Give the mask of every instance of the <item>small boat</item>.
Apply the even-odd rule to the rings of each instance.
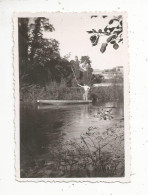
[[[92,100],[86,100],[88,101],[82,100],[37,100],[37,103],[40,104],[56,105],[71,104],[87,104],[92,103]]]

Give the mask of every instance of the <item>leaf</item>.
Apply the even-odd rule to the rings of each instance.
[[[116,28],[114,27],[110,28],[107,29],[111,32]]]
[[[118,18],[114,18],[113,21],[115,21],[119,22],[119,19]]]
[[[116,42],[113,46],[113,47],[116,51],[119,47],[119,46]]]
[[[109,24],[112,24],[114,20],[113,19],[109,21]]]
[[[123,42],[123,38],[122,38],[118,41],[119,44],[122,40]]]
[[[113,35],[112,38],[115,39],[117,38],[117,35]]]
[[[92,45],[92,46],[96,46],[97,45],[99,40],[99,36],[94,35],[90,37],[90,38]]]
[[[113,34],[117,34],[118,31],[114,31]]]
[[[108,36],[112,34],[109,32],[104,33]]]
[[[117,31],[117,35],[118,35],[123,31],[121,30],[119,31]]]
[[[107,25],[104,29],[105,33],[106,31],[107,33],[108,27]]]
[[[113,36],[111,36],[107,38],[107,42],[110,42],[111,41]]]
[[[90,34],[94,32],[92,31],[85,31]]]
[[[113,44],[117,43],[113,40],[109,43]]]
[[[120,29],[121,27],[119,25],[115,28],[117,29]]]
[[[100,50],[102,54],[103,53],[106,51],[106,48],[108,44],[106,43],[102,43]]]

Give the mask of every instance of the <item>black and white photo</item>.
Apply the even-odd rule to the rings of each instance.
[[[17,13],[14,17],[14,39],[15,45],[14,50],[15,84],[15,110],[16,116],[15,120],[16,130],[15,138],[16,142],[16,176],[18,180],[27,181],[96,181],[129,181],[130,170],[129,145],[129,99],[128,94],[129,90],[128,75],[129,70],[128,66],[128,50],[126,13],[122,12],[106,12],[62,13],[38,13],[34,14],[28,13]]]

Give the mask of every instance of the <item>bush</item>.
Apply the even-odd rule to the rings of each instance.
[[[50,153],[51,157],[55,163],[55,176],[59,173],[67,176],[68,177],[124,177],[124,137],[123,122],[113,127],[106,129],[102,135],[97,127],[89,127],[85,133],[80,136],[79,142],[72,140],[67,142],[61,146]]]
[[[83,89],[79,87],[67,87],[64,81],[63,81],[60,83],[52,82],[44,87],[42,87],[38,85],[24,85],[20,90],[20,98],[23,103],[36,103],[37,98],[38,99],[51,100],[82,100],[83,98]],[[122,101],[123,99],[123,86],[117,86],[111,85],[113,86],[107,86],[93,87],[89,92],[89,99],[96,99],[96,101],[100,101],[104,102],[111,101],[115,101],[119,100]]]
[[[97,100],[95,101],[105,101],[103,102],[111,101],[115,101],[120,100],[118,101],[123,101],[124,98],[123,93],[123,86],[116,86],[110,85],[112,86],[107,86],[93,87],[90,92],[90,99],[94,99],[93,98]]]
[[[41,87],[37,85],[25,85],[21,88],[20,93],[20,98],[23,103],[36,103],[37,98],[38,99],[51,100],[81,100],[83,96],[83,91],[81,88],[75,87],[66,87],[66,84],[63,82],[62,82],[59,84],[55,82],[53,82],[51,83],[45,87]]]

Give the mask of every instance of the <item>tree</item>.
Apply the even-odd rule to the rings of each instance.
[[[75,60],[71,60],[70,62],[71,66],[74,71],[75,77],[74,76],[73,74],[73,81],[74,85],[77,85],[75,78],[76,77],[77,80],[79,84],[85,85],[83,84],[90,85],[91,83],[93,69],[91,67],[91,61],[89,56],[81,56],[80,61],[76,55]]]
[[[90,85],[91,82],[93,69],[91,67],[91,61],[89,56],[82,56],[80,60],[80,63],[84,63],[85,62],[86,67],[86,71],[81,71],[80,75],[81,83],[84,84]]]
[[[59,49],[59,43],[54,39],[49,39],[51,40],[45,39],[41,39],[39,43],[40,44],[39,46],[34,52],[33,58],[31,62],[31,66],[32,68],[30,73],[31,75],[32,82],[33,82],[45,85],[54,78],[58,78],[58,77],[57,73],[56,75],[52,74],[53,71],[57,64],[57,60],[60,58]]]
[[[37,49],[42,47],[42,43],[44,38],[43,37],[43,31],[46,31],[51,32],[55,30],[53,26],[49,23],[49,19],[42,17],[37,17],[39,18],[35,18],[34,23],[30,25],[30,33],[29,31],[30,38],[29,51],[29,55],[30,61],[32,61],[34,56]]]
[[[35,73],[37,73],[37,69],[33,69],[35,68],[35,64],[39,64],[40,60],[37,60],[37,53],[41,53],[41,50],[44,50],[43,45],[46,42],[47,44],[47,40],[44,39],[43,36],[43,30],[50,31],[50,32],[54,30],[54,27],[49,23],[49,19],[42,17],[38,17],[40,18],[19,18],[18,20],[19,40],[19,62],[20,72],[20,83],[24,82],[33,82],[33,80],[35,77]],[[40,69],[41,73],[43,72]],[[33,73],[34,71],[34,75]]]
[[[79,80],[80,78],[80,65],[79,67],[80,63],[80,62],[77,56],[76,55],[75,60],[71,60],[70,63],[71,63],[71,67],[73,70],[77,79]]]
[[[59,43],[57,40],[53,39],[46,39],[43,35],[44,31],[48,31],[51,32],[55,30],[53,26],[49,23],[49,19],[41,17],[38,18],[28,19],[24,18],[20,18],[19,23],[19,40],[20,62],[20,83],[38,84],[41,85],[45,86],[51,81],[61,82],[62,79],[66,80],[65,81],[70,83],[69,79],[70,80],[72,73],[70,66],[70,62],[65,58],[60,57],[59,47]]]
[[[63,57],[62,58],[60,54],[59,43],[56,39],[48,39],[44,38],[44,31],[48,31],[51,32],[55,30],[53,26],[49,23],[49,19],[41,17],[39,18],[19,18],[19,40],[20,62],[20,87],[22,83],[33,84],[43,86],[49,85],[49,82],[55,81],[59,83],[64,80],[67,86],[72,86],[75,79],[72,70],[72,66],[76,75],[77,80],[82,84],[89,84],[91,80],[92,74],[91,62],[89,56],[82,56],[80,60],[76,57],[75,60],[69,62],[70,53]],[[83,73],[80,69],[80,64],[84,63],[84,61],[87,66],[87,70]]]
[[[100,83],[104,80],[104,76],[100,74],[96,74],[95,76],[94,74],[92,75],[91,84],[95,84]]]
[[[26,75],[26,71],[28,67],[27,68],[28,62],[28,51],[29,37],[28,33],[29,23],[29,19],[27,18],[18,18],[18,32],[19,38],[18,36],[19,46],[19,66],[20,68],[19,67],[20,82],[23,78],[21,77],[24,77]]]
[[[115,50],[119,48],[119,44],[123,43],[123,19],[121,15],[117,16],[114,16],[109,22],[107,26],[103,29],[99,29],[97,30],[93,29],[89,31],[86,32],[90,34],[91,34],[90,40],[92,44],[92,46],[97,46],[100,40],[101,36],[105,36],[107,37],[106,42],[101,43],[101,45],[100,52],[104,53],[105,52],[108,45],[111,44]],[[93,18],[97,18],[98,16],[94,15],[96,16],[91,16],[91,20]],[[103,16],[101,17],[105,18],[108,16]]]

